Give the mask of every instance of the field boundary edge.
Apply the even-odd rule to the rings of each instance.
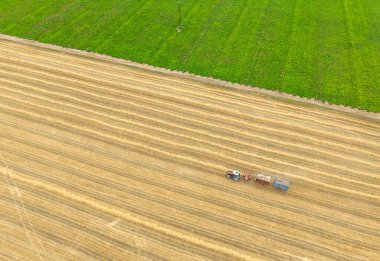
[[[284,102],[294,102],[300,104],[317,106],[324,109],[348,113],[354,116],[364,117],[377,120],[380,120],[380,113],[375,112],[371,112],[348,106],[332,104],[318,100],[314,98],[308,98],[281,92],[277,90],[270,90],[259,87],[251,86],[227,81],[210,77],[198,75],[187,72],[185,72],[158,67],[152,65],[140,63],[125,59],[113,57],[109,55],[92,52],[60,46],[52,44],[39,42],[34,40],[26,39],[14,36],[2,34],[0,32],[0,40],[10,41],[22,44],[31,45],[39,48],[43,48],[55,51],[58,51],[74,55],[101,60],[152,72],[157,73],[166,74],[166,75],[195,81],[210,85],[232,89],[236,89],[244,91],[257,93],[265,96],[268,98],[275,100],[280,100]]]

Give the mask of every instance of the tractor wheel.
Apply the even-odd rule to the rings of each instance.
[[[229,179],[231,179],[231,175],[227,174],[226,173],[226,177]]]

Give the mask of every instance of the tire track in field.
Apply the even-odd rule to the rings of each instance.
[[[313,249],[318,248],[312,252],[320,254],[322,252],[325,256],[335,257],[339,256],[344,259],[349,259],[349,257],[341,253],[332,250],[322,246],[315,245],[312,243],[306,243],[302,240],[295,239],[291,237],[279,235],[279,234],[274,232],[270,232],[265,229],[256,228],[257,235],[267,234],[268,237],[272,239],[276,238],[275,240],[292,245],[300,244],[299,249],[307,249],[310,251]],[[106,196],[102,197],[96,191],[92,193],[83,190],[75,187],[70,187],[63,182],[51,179],[50,180],[46,177],[32,175],[39,180],[48,180],[54,184],[58,184],[60,188],[67,188],[71,191],[75,191],[79,194],[89,196],[95,198],[100,201],[100,199],[104,202],[111,202],[110,198]],[[214,214],[209,216],[209,220],[213,218],[217,220],[221,223],[229,223],[230,226],[233,226],[237,229],[249,229],[254,231],[251,225],[238,222],[233,222],[223,218],[218,217]],[[129,209],[132,205],[127,205],[120,201],[114,204],[115,205],[124,207],[124,209]],[[155,220],[161,220],[162,214],[158,217],[157,215],[154,219],[154,214],[149,216]],[[188,214],[194,214],[194,210],[188,210]],[[137,208],[135,211],[146,212],[140,208]],[[27,173],[28,171],[24,169],[20,169],[22,173]],[[240,241],[236,237],[236,246],[238,246]],[[199,211],[198,215],[206,215]],[[169,216],[163,219],[164,220],[170,219]],[[241,241],[240,243],[240,248],[243,248]],[[210,231],[205,234],[210,235]],[[188,229],[192,228],[189,224]],[[249,246],[247,246],[247,251],[249,250]],[[187,210],[184,207],[183,211]],[[113,186],[112,189],[116,189]],[[230,237],[229,237],[231,242],[231,235]],[[217,239],[220,235],[216,237]]]
[[[52,238],[55,238],[55,242],[60,244],[63,245],[69,245],[70,243],[70,239],[66,240],[65,241],[62,237],[60,238],[55,236],[55,234],[48,233],[46,229],[38,229],[37,227],[37,231],[46,239],[49,240],[49,238],[50,234]],[[22,225],[15,223],[15,220],[13,219],[8,215],[1,213],[0,214],[0,215],[2,222],[7,222],[11,224],[15,227],[19,226],[21,230]],[[18,245],[24,249],[28,248],[27,247],[24,242],[20,242]],[[4,198],[6,197],[2,195],[0,197],[0,205],[5,203]],[[11,243],[15,244],[18,239],[13,237]],[[92,253],[87,248],[87,254],[88,254]],[[6,200],[7,203],[11,203],[7,198]],[[28,249],[31,251],[33,250]],[[27,259],[22,259],[25,260]]]
[[[263,139],[272,143],[271,146],[276,143],[280,143],[285,145],[286,147],[280,149],[285,149],[289,150],[289,147],[299,147],[301,146],[289,143],[284,143],[279,140],[275,140],[262,137],[263,135],[260,136],[256,135],[252,137],[254,137],[256,142]],[[152,120],[152,118],[146,117],[136,113],[131,113],[123,110],[123,111],[112,109],[109,110],[114,114],[117,113],[121,113],[124,117],[128,115],[133,119],[137,119],[138,118],[141,122],[141,119],[145,119]],[[371,163],[367,161],[360,160],[357,158],[347,157],[347,155],[341,156],[336,154],[336,156],[350,161],[358,161],[362,164],[368,164],[373,166],[377,168],[377,165]],[[197,131],[197,137],[201,132],[204,136],[205,134],[208,138],[215,139],[217,134],[213,133],[213,136],[210,136],[210,134],[203,132],[205,131],[199,132],[199,130],[191,129],[192,132]],[[176,119],[170,119],[170,118],[165,121],[160,121],[173,126],[171,122],[178,122],[178,118]],[[229,143],[234,143],[235,147],[237,142],[239,145],[243,144],[243,143],[229,138]],[[105,107],[110,108],[108,104],[108,106],[98,105],[91,105],[96,108],[100,108],[104,109]],[[183,123],[181,126],[177,125],[174,125],[176,130],[185,128]],[[323,154],[325,154],[329,152],[317,150],[317,152],[319,157]],[[103,102],[100,100],[95,101],[92,99],[92,103],[98,103],[96,104]],[[163,112],[159,110],[160,118],[163,118]],[[312,149],[316,150],[315,146],[306,148],[309,150]],[[224,139],[226,138],[218,135],[218,139]],[[14,85],[7,81],[6,82],[7,85]],[[139,106],[141,107],[141,104],[139,105],[134,105],[136,109]],[[71,102],[75,97],[70,96]],[[63,92],[63,85],[59,92]],[[152,113],[153,108],[150,108],[150,113]],[[186,127],[186,131],[188,131],[190,127]],[[325,160],[329,158],[327,155],[324,159]],[[18,88],[20,88],[20,84],[17,84]],[[158,122],[155,118],[153,121]],[[83,95],[79,96],[83,99]],[[329,154],[330,156],[335,154]],[[217,129],[220,131],[221,128]],[[208,130],[213,130],[209,128]],[[17,80],[20,82],[20,79]],[[112,104],[115,106],[115,103]],[[186,121],[189,123],[189,120]],[[41,87],[41,83],[39,86]],[[89,101],[82,101],[85,102]]]
[[[9,232],[7,233],[2,233],[0,237],[8,238],[8,241],[15,245],[19,245],[24,250],[28,250],[30,254],[34,254],[34,250],[30,246],[26,245],[24,240],[21,239],[17,236],[21,233],[23,233],[22,229],[22,225],[16,222],[17,220],[11,217],[11,215],[7,214],[0,213],[1,216],[5,216],[12,222],[8,222],[5,218],[0,218],[2,225],[8,226]],[[44,238],[44,241],[50,251],[48,253],[44,253],[46,257],[48,254],[48,259],[43,260],[61,260],[63,259],[58,257],[55,252],[58,244],[57,242],[50,242],[48,238]],[[12,207],[11,202],[8,197],[6,197],[7,193],[2,193],[2,195],[0,196],[0,205],[2,209],[8,209]],[[5,206],[4,204],[5,202],[1,200],[1,198],[7,198],[7,202],[8,202],[10,206]],[[21,260],[36,260],[36,258],[31,259],[30,256],[28,259],[24,258]],[[51,245],[55,245],[52,250]],[[62,249],[62,244],[58,246]],[[83,259],[83,254],[82,257]]]
[[[112,216],[97,212],[90,209],[83,210],[83,206],[79,205],[78,204],[74,206],[73,202],[65,201],[64,198],[54,199],[49,195],[41,191],[37,191],[31,188],[21,185],[23,192],[28,191],[29,195],[32,194],[39,200],[44,199],[43,205],[43,209],[47,209],[46,205],[55,203],[57,205],[64,204],[66,210],[69,205],[71,209],[81,213],[81,215],[92,215],[91,218],[97,217],[96,218],[112,220],[113,218]],[[59,218],[51,218],[52,221],[56,221],[63,220],[62,224],[66,224],[65,220],[72,223],[71,227],[75,227],[77,230],[79,225],[81,228],[80,232],[84,232],[93,231],[77,223],[73,223],[72,218],[72,216],[68,216],[69,219],[62,219],[63,217],[61,212],[61,215],[53,215]],[[196,249],[189,246],[183,247],[183,249],[179,249],[177,246],[178,242],[174,243],[170,242],[165,242],[165,246],[171,246],[176,251],[184,253],[184,249],[191,252],[187,252],[188,255],[195,252],[192,252]],[[127,230],[118,226],[117,231],[122,231],[127,234],[132,234],[136,236],[135,228],[132,230],[130,229],[132,224],[128,224]],[[89,233],[93,236],[105,243],[108,241],[112,241],[115,239],[109,240],[111,239],[104,240],[104,233]],[[108,232],[101,228],[107,225],[99,221],[98,220],[97,225],[102,225],[102,227],[96,226],[96,232],[102,231]],[[140,233],[138,235],[146,240],[152,241],[153,234],[150,234],[148,238],[148,236]],[[161,240],[162,240],[163,235],[154,235],[155,240],[154,242],[162,244]],[[163,257],[158,257],[154,259],[151,260],[163,260]],[[147,252],[151,257],[157,256],[150,252]],[[49,212],[45,212],[44,217],[49,217]],[[214,258],[221,258],[221,256],[217,256],[217,253],[215,253]],[[145,232],[147,234],[151,231],[138,229]],[[203,252],[204,256],[210,256],[210,255]],[[49,199],[55,202],[45,202]],[[138,248],[133,248],[137,251],[133,251],[138,253]],[[29,207],[29,209],[34,207],[35,205]],[[0,196],[4,199],[6,196]],[[39,211],[33,211],[36,213]],[[200,251],[202,249],[197,249]]]
[[[177,157],[187,158],[198,163],[217,166],[221,163],[221,159],[223,159],[227,162],[231,158],[207,148],[194,147],[186,144],[182,144],[156,137],[153,137],[146,134],[135,132],[131,130],[116,126],[114,126],[97,119],[93,119],[65,111],[55,109],[40,105],[35,105],[25,101],[20,100],[16,98],[10,97],[0,94],[0,96],[7,99],[5,103],[9,104],[11,99],[12,100],[19,103],[14,107],[34,111],[38,110],[43,114],[49,112],[53,119],[63,119],[70,124],[81,126],[85,121],[87,129],[94,131],[95,130],[101,130],[108,135],[122,139],[128,143],[132,143],[139,146],[146,146],[148,141],[150,146],[146,149],[156,149]],[[267,157],[268,156],[255,155],[256,158],[260,158],[261,162],[275,162],[289,168],[293,167],[297,169],[303,169],[309,172],[313,172],[320,175],[329,177],[338,178],[342,181],[338,183],[347,187],[354,188],[358,190],[363,189],[362,185],[366,186],[366,191],[376,193],[380,190],[376,189],[377,185],[365,183],[361,181],[346,178],[342,176],[336,176],[319,170],[315,170],[297,165],[297,163],[290,163]],[[238,165],[244,166],[248,166],[248,162],[238,158],[233,158],[233,162]],[[176,149],[176,154],[170,152],[174,146]],[[132,142],[129,140],[124,140],[129,137],[135,141]],[[203,161],[199,161],[198,158],[203,158]],[[373,189],[369,191],[369,187],[373,187]],[[203,162],[206,158],[208,162]],[[328,183],[323,184],[328,185]]]
[[[46,238],[54,242],[57,242],[61,244],[69,247],[71,243],[71,238],[66,239],[57,235],[59,233],[52,233],[42,227],[43,228],[37,228],[38,233],[42,235]],[[94,230],[89,229],[87,228],[83,228],[86,230],[93,233],[94,236],[98,234],[98,238],[103,237],[105,242],[111,242],[121,250],[126,249],[130,251],[133,247],[124,242],[112,239],[106,235],[98,233]],[[137,249],[136,247],[135,253],[138,253],[143,256],[147,257],[151,257],[151,260],[166,260],[154,254],[147,252],[147,254],[145,250]],[[82,252],[89,256],[98,256],[100,253],[92,251],[91,247],[82,247],[81,252]],[[53,214],[49,211],[45,211],[41,210],[35,214],[41,215],[46,213],[46,219],[52,218]],[[1,220],[6,220],[14,224],[13,220],[6,215],[0,214]],[[74,228],[83,227],[82,225],[74,224],[69,221],[66,222]],[[25,206],[29,212],[36,212],[32,210],[36,208],[30,205]],[[10,203],[8,199],[4,196],[0,196],[0,201]],[[56,219],[55,222],[59,222],[61,218],[55,215]]]
[[[3,250],[4,248],[8,250],[14,250],[12,251],[8,251],[12,256],[8,255],[5,251],[0,251],[0,257],[7,257],[0,260],[20,261],[23,261],[28,260],[25,256],[27,256],[27,253],[21,254],[21,251],[26,251],[24,250],[28,247],[26,245],[25,247],[25,242],[21,242],[17,240],[17,241],[7,236],[1,234],[0,239],[0,245],[2,246]],[[31,259],[29,253],[29,261]],[[34,260],[38,260],[35,257]]]
[[[211,253],[206,252],[206,250],[202,248],[200,248],[196,246],[190,246],[190,250],[193,249],[197,249],[197,251],[199,251],[194,253],[201,254],[205,257],[209,257],[213,260],[220,260],[220,258],[226,259],[226,257],[223,258],[220,253],[213,252]],[[24,189],[33,194],[37,197],[41,195],[48,199],[52,199],[51,195],[49,195],[45,192],[41,192],[37,194],[36,192],[31,189],[27,187],[24,187]],[[63,198],[62,200],[65,204],[70,206],[71,208],[75,208],[76,211],[80,211],[79,209],[75,207],[75,202],[70,201]],[[88,213],[93,213],[95,218],[96,217],[100,214],[95,211],[96,210],[88,210],[87,209]],[[144,228],[138,227],[140,231],[148,231],[150,235],[153,232]],[[131,208],[133,213],[138,214],[139,210],[135,208]],[[162,240],[163,235],[160,234],[157,238],[157,240]],[[266,251],[265,254],[270,255],[270,252]],[[149,235],[140,234],[139,235],[148,237],[147,236]],[[170,242],[165,241],[165,246],[168,242],[170,245]],[[172,244],[173,247],[176,247],[176,244]],[[199,231],[197,229],[193,228],[193,230]],[[187,246],[183,248],[188,250]],[[100,239],[103,235],[99,235]],[[144,213],[148,213],[149,212],[143,211]],[[64,185],[66,184],[62,183],[60,183]],[[76,227],[75,224],[74,227]]]
[[[191,213],[190,211],[189,213]],[[238,226],[238,225],[237,224],[237,226]]]
[[[5,167],[2,174],[6,182],[8,188],[8,192],[10,191],[16,210],[18,216],[17,216],[21,223],[24,229],[24,232],[29,240],[29,244],[33,247],[34,253],[38,256],[40,260],[44,260],[43,255],[44,257],[47,252],[39,236],[35,231],[34,227],[30,219],[29,214],[25,210],[24,202],[17,185],[13,180],[9,178],[9,174],[7,170],[7,164],[4,160],[2,154],[0,154],[2,165],[3,163]]]
[[[154,238],[155,242],[162,245],[162,239],[165,238],[174,242],[165,241],[165,245],[169,246],[177,251],[193,255],[197,250],[198,254],[203,254],[203,258],[207,256],[212,259],[209,260],[221,260],[225,258],[220,253],[212,252],[208,252],[204,249],[196,246],[189,245],[183,246],[182,249],[177,248],[179,244],[183,244],[183,242],[178,241],[172,241],[176,239],[174,239],[161,234],[156,234],[152,235],[153,231],[140,227],[136,226],[132,231],[130,227],[135,225],[129,223],[126,229],[122,227],[118,226],[117,230],[129,234],[133,233],[133,234],[144,238],[150,241]],[[70,207],[72,209],[86,215],[93,215],[90,217],[106,220],[112,220],[115,218],[107,213],[99,212],[93,209],[87,209],[84,211],[82,205],[69,200],[65,200],[65,198],[61,198],[55,199],[49,194],[45,191],[37,191],[27,186],[19,186],[24,190],[28,192],[33,195],[40,200],[42,198],[47,200],[48,199],[57,203],[63,204]],[[31,175],[42,177],[43,176],[35,174],[29,171],[31,170],[26,170],[29,174],[32,173]],[[98,225],[96,231],[104,231]],[[22,170],[15,165],[15,170],[17,171]],[[97,238],[102,239],[102,236],[98,233],[100,236]],[[140,231],[138,233],[134,230],[138,229]],[[61,184],[65,185],[65,182],[61,183]],[[46,203],[44,201],[44,206]],[[50,204],[54,204],[53,202]],[[100,225],[104,225],[103,223]],[[86,228],[83,230],[87,230]]]
[[[157,233],[153,235],[156,232],[135,225],[129,222],[128,227],[129,228],[133,225],[133,230],[130,229],[126,230],[124,228],[118,227],[118,230],[143,238],[150,241],[155,240],[154,242],[161,244],[165,243],[165,246],[174,249],[183,253],[187,253],[189,256],[195,254],[202,255],[202,261],[206,257],[210,258],[210,260],[230,260],[223,256],[219,253],[213,252],[208,252],[204,249],[196,246],[187,245],[181,249],[178,248],[178,244],[184,244],[178,240]],[[22,187],[29,193],[35,197],[44,196],[44,198],[49,199],[56,202],[63,203],[71,208],[77,212],[84,212],[80,209],[84,207],[79,205],[72,201],[61,198],[57,201],[53,196],[49,194],[44,191],[41,191],[38,193],[26,186]],[[87,209],[85,214],[92,214],[92,218],[93,217],[99,218],[100,213],[93,209]],[[63,220],[61,216],[53,215],[58,219],[53,218],[50,212],[45,212],[47,217],[54,221]],[[40,212],[44,210],[30,205],[29,210],[37,213],[36,208]],[[78,229],[79,225],[84,231],[89,230],[79,224],[75,223],[74,222],[72,226]],[[103,239],[103,234],[97,233],[91,235],[95,236],[99,239]],[[158,260],[167,260],[161,257],[160,256]],[[0,200],[5,197],[0,196]],[[105,213],[101,213],[102,217]],[[165,242],[161,240],[166,239]],[[157,260],[152,258],[151,260]],[[64,224],[64,220],[62,223]]]
[[[216,144],[206,141],[202,141],[198,139],[195,139],[190,136],[181,136],[176,133],[168,131],[164,131],[162,127],[158,129],[154,127],[143,125],[139,123],[130,122],[130,121],[119,118],[115,118],[114,116],[109,116],[105,114],[100,114],[92,110],[85,109],[85,107],[75,107],[71,112],[78,112],[82,110],[87,110],[87,117],[90,118],[95,114],[103,117],[116,119],[120,122],[124,122],[124,126],[128,123],[128,127],[132,128],[132,125],[138,125],[135,127],[136,131],[139,131],[138,127],[142,127],[143,130],[149,134],[153,134],[147,131],[150,127],[152,132],[157,132],[152,135],[159,135],[162,137],[166,137],[169,139],[173,139],[175,136],[179,136],[176,142],[184,142],[185,138],[189,140],[186,142],[197,142],[198,146],[202,142],[210,146],[214,147],[218,147],[222,149],[229,146]],[[341,169],[346,176],[351,176],[355,181],[355,175],[349,174],[357,171],[353,170],[347,169],[341,167],[337,164],[336,166],[331,164],[325,163],[325,165],[329,165],[330,168]],[[369,173],[358,172],[357,174],[361,177],[360,180],[363,181],[368,181],[368,183],[374,183],[377,181],[376,178],[378,176],[372,175],[375,180],[371,180],[369,177],[364,179],[363,180],[363,176],[371,176]],[[40,96],[39,97],[31,94],[23,93],[21,95],[26,95],[30,97],[34,97],[43,98],[45,102],[51,102],[53,107],[58,108],[57,104],[64,104],[59,101],[52,102],[54,100],[44,98]],[[308,158],[300,157],[296,155],[294,158],[300,158],[306,161],[319,162]],[[274,153],[272,149],[269,153],[265,152],[260,154],[263,154],[271,156],[276,157],[276,154],[272,155]],[[230,152],[233,151],[242,155],[243,151],[237,151],[229,147]],[[281,153],[284,159],[287,158],[286,154]],[[72,107],[66,103],[66,104],[64,106]],[[64,111],[70,111],[66,107]],[[288,163],[292,161],[291,159],[288,159]],[[166,135],[162,132],[167,132],[167,136]],[[0,83],[0,88],[4,88],[1,85]],[[257,144],[255,149],[258,150]],[[243,152],[248,156],[247,152]],[[38,104],[42,104],[40,101]]]
[[[213,243],[208,242],[201,238],[196,238],[163,226],[156,224],[152,224],[149,222],[138,218],[134,215],[123,212],[116,208],[111,208],[107,205],[108,199],[106,196],[105,201],[99,201],[107,204],[102,204],[87,196],[82,194],[77,193],[75,192],[81,189],[75,188],[74,193],[60,187],[56,187],[46,183],[15,175],[11,177],[16,180],[41,189],[52,192],[95,209],[101,211],[111,214],[136,224],[182,240],[194,244],[204,247],[217,252],[224,253],[225,255],[241,259],[245,259],[250,257],[242,253],[234,250],[230,248],[222,247]],[[203,229],[198,231],[193,227],[195,226],[179,224],[176,221],[170,220],[173,224],[166,224],[173,227],[178,228],[184,231],[196,231],[201,236],[205,238],[210,238],[217,241],[223,242],[225,246],[234,246],[238,249],[242,249],[249,252],[253,250],[242,244],[235,237],[233,241],[231,236],[228,237],[214,231],[210,235],[209,230],[207,234]],[[131,206],[124,206],[130,212],[138,214],[139,216],[154,217],[156,216],[149,211],[145,212],[138,208],[133,211]],[[169,220],[156,217],[161,223],[170,223]],[[266,252],[275,257],[276,255],[272,249],[267,249]],[[265,248],[261,246],[259,252],[263,252]],[[99,197],[99,194],[94,193],[94,196]],[[124,203],[118,201],[118,205]],[[67,183],[65,186],[69,186]],[[283,256],[278,254],[277,256]]]
[[[241,112],[237,113],[223,108],[218,108],[209,104],[206,106],[201,103],[192,101],[184,98],[179,95],[175,97],[173,96],[168,96],[155,92],[151,89],[142,91],[141,89],[136,89],[135,91],[144,96],[153,99],[161,99],[165,102],[172,102],[183,108],[187,106],[192,107],[196,106],[198,113],[202,111],[202,115],[207,115],[211,118],[219,117],[228,115],[231,117],[230,121],[237,122],[236,125],[241,125],[241,122],[245,122],[245,125],[249,125],[250,122],[258,122],[263,125],[270,126],[276,126],[282,129],[289,130],[295,130],[296,127],[298,133],[302,135],[307,135],[314,136],[318,134],[318,137],[335,141],[339,141],[344,144],[357,147],[357,149],[362,148],[366,149],[364,152],[372,151],[371,146],[374,144],[363,139],[358,140],[354,137],[340,136],[336,134],[322,130],[318,130],[301,125],[297,125],[293,123],[284,123],[258,116],[250,115],[245,115],[243,116]],[[129,86],[128,90],[124,88],[120,88],[121,85],[113,82],[92,78],[67,71],[51,69],[50,67],[45,67],[38,64],[17,60],[16,61],[11,59],[11,62],[17,64],[23,64],[23,65],[41,69],[45,71],[50,71],[59,75],[66,74],[68,77],[77,79],[79,81],[85,80],[87,82],[118,88],[123,91],[132,91],[131,87]],[[376,148],[373,152],[376,154],[377,150]],[[0,60],[7,59],[0,57]],[[213,115],[209,112],[216,114],[219,115]],[[127,83],[121,83],[125,85]]]
[[[162,197],[160,201],[155,195],[149,195],[150,193],[145,194],[133,189],[129,189],[119,183],[111,181],[99,181],[102,183],[106,182],[107,186],[111,187],[115,190],[123,191],[144,198],[149,201],[156,202],[160,204],[163,204],[169,207],[174,207],[178,210],[186,211],[190,214],[198,213],[196,214],[203,217],[207,216],[197,210],[184,206],[185,205],[175,203],[167,199],[165,203]],[[349,243],[349,244],[357,247],[358,246],[375,251],[379,249],[374,246],[364,244],[360,242],[354,242],[351,240],[344,239],[342,240],[337,240],[346,244]],[[250,224],[245,223],[241,222],[234,222],[234,224],[228,224],[238,229],[242,229],[243,228],[248,231],[252,230]],[[210,219],[219,220],[220,224],[224,224],[232,221],[225,220],[220,217],[218,219],[214,213],[206,218]],[[78,176],[85,177],[88,179],[96,180],[95,178],[91,178],[91,174],[86,174],[80,171],[79,170]],[[15,165],[15,169],[20,172],[24,172],[26,170],[21,169]],[[46,180],[46,178],[40,175],[35,175],[36,178]],[[53,180],[48,178],[47,181],[58,183],[62,183],[60,181]],[[197,194],[191,194],[186,193],[190,198]],[[329,234],[323,233],[320,235],[324,237]],[[218,206],[223,206],[223,202],[219,202]],[[55,162],[48,166],[52,167],[55,166]],[[235,207],[236,211],[241,212],[240,209]],[[70,171],[71,172],[78,172],[78,170]],[[202,201],[202,197],[197,197]],[[280,224],[282,219],[279,219],[279,221]],[[264,214],[262,218],[266,218]],[[64,186],[64,183],[59,185]],[[282,222],[283,223],[286,224],[286,222]],[[255,231],[250,231],[253,233]],[[332,235],[330,233],[329,237]],[[65,170],[66,172],[69,170]],[[266,217],[270,219],[270,217]],[[292,226],[295,224],[291,224]],[[208,200],[205,201],[209,202]]]
[[[47,57],[44,54],[36,56],[28,53],[26,55],[25,53],[21,55],[20,53],[11,52],[7,49],[2,52],[10,53],[14,56],[19,57],[19,56],[31,58],[43,61],[48,63],[52,63],[56,66],[59,65],[70,66],[70,68],[76,68],[82,71],[84,70],[94,72],[99,77],[102,75],[110,77],[114,79],[117,78],[121,80],[127,80],[133,82],[137,82],[145,84],[149,84],[155,87],[161,86],[161,87],[165,86],[165,91],[169,89],[173,91],[178,93],[178,83],[175,88],[167,84],[165,85],[157,85],[157,81],[156,77],[152,80],[153,77],[144,77],[144,81],[134,78],[133,77],[133,73],[127,73],[132,75],[132,76],[124,75],[117,75],[105,72],[109,70],[106,68],[102,68],[102,70],[96,70],[92,67],[81,67],[76,64],[70,64],[64,61],[54,60],[54,64],[51,58],[44,59],[41,57]],[[278,109],[277,113],[281,114],[282,117],[287,117],[288,119],[292,119],[297,118],[310,125],[310,122],[327,127],[334,126],[338,126],[341,128],[346,128],[347,122],[343,125],[336,125],[336,121],[332,121],[331,118],[324,117],[323,120],[331,120],[329,124],[325,124],[325,121],[321,121],[316,119],[312,119],[309,117],[304,117],[298,113],[294,113],[290,117],[288,109],[285,113],[281,113]],[[213,95],[213,104],[218,100],[219,105],[224,104],[227,99],[229,106],[233,104],[238,107],[242,107],[246,109],[252,109],[245,105],[249,100],[250,96],[240,97],[244,99],[235,102],[231,97],[227,97],[225,96],[220,98]],[[182,96],[186,93],[188,97],[195,99],[199,97],[203,97],[205,99],[211,98],[204,93],[204,89],[197,93],[197,96],[194,96],[194,88],[189,88],[189,86],[185,86],[188,88],[180,90]],[[265,109],[261,107],[257,107],[256,110],[267,113],[266,116],[273,111],[269,109]],[[380,138],[378,134],[378,128],[375,128],[372,134],[366,133],[371,137],[375,137]],[[361,125],[360,125],[355,128],[355,132],[362,132],[365,134]],[[201,100],[203,102],[206,100]],[[241,103],[244,101],[246,103]],[[176,82],[180,83],[179,81]]]
[[[99,230],[101,230],[98,226],[96,230],[97,234],[91,233],[91,234],[104,241],[105,242],[112,242],[117,239],[111,238],[107,237],[109,236],[104,236],[104,234],[98,233]],[[44,192],[42,192],[36,193],[35,190],[29,188],[28,191],[34,193],[37,198],[41,195],[48,199],[51,198]],[[61,199],[57,202],[62,202],[67,204],[71,206],[73,209],[73,204],[72,202],[63,200],[64,198]],[[200,248],[198,248],[199,252],[204,254],[202,255],[206,256],[210,256],[211,254],[207,252]],[[119,240],[114,243],[121,243],[117,245],[122,244],[120,249],[124,249],[126,248],[122,245],[125,245],[125,243]],[[90,230],[85,227],[81,226],[81,224],[79,224],[79,225],[83,231],[93,231],[95,230]],[[221,257],[221,255],[217,253],[213,253],[214,259],[217,258]],[[161,240],[165,237],[164,236],[160,234],[157,240]],[[72,224],[71,227],[79,228],[78,227],[78,225]],[[166,242],[164,243],[173,246],[171,247],[175,246],[174,244],[170,244],[170,242]],[[99,212],[94,216],[92,217],[97,217],[99,216]],[[151,260],[157,260],[157,258],[151,258]],[[146,235],[141,234],[141,236],[146,237]],[[160,261],[164,258],[160,257],[159,259]],[[139,253],[138,248],[135,252]],[[95,210],[91,212],[95,214]],[[76,211],[79,211],[77,206]],[[82,208],[84,207],[82,206],[78,206]],[[128,227],[129,228],[131,224],[129,224]],[[130,233],[129,229],[128,231],[126,232]],[[144,230],[150,232],[152,232],[148,230]],[[182,247],[185,249],[188,247]],[[180,250],[178,251],[182,251],[184,250]],[[96,256],[98,255],[93,255]],[[154,254],[153,257],[155,256]]]
[[[103,243],[112,242],[119,246],[122,250],[128,249],[129,252],[141,255],[139,248],[119,240],[113,237],[107,236],[106,234],[98,231],[103,231],[98,225],[95,229],[91,229],[71,220],[60,215],[54,214],[50,211],[46,211],[46,207],[39,208],[34,205],[28,205],[26,209],[41,216],[41,218],[45,218],[56,223],[64,224],[76,230],[90,235],[103,242]],[[28,193],[40,199],[42,195],[45,200],[50,200],[52,204],[54,201],[55,203],[64,204],[77,212],[83,213],[89,215],[93,218],[103,218],[104,214],[90,209],[86,209],[86,212],[81,209],[81,205],[76,206],[70,201],[60,197],[59,201],[52,199],[52,197],[42,191],[35,192],[37,191],[26,186],[21,186],[24,191],[28,191]],[[180,249],[177,245],[179,241],[174,242],[166,241],[165,245],[169,246],[179,252],[186,253],[188,255],[192,254],[191,250],[196,250],[200,253],[202,253],[204,257],[210,257],[219,259],[223,257],[217,253],[213,253],[213,255],[199,248],[195,248],[191,246],[187,246]],[[160,242],[164,236],[162,235],[153,235],[149,230],[138,228],[142,231],[150,235],[138,234],[130,229],[131,224],[128,224],[128,230],[118,227],[118,230],[129,234],[133,233],[134,235],[142,237],[146,240],[152,241],[153,237],[155,242]],[[167,259],[144,250],[142,256],[150,257],[153,260],[167,260]],[[98,257],[99,253],[89,251],[91,252],[86,253]],[[4,200],[9,201],[6,196],[0,196]],[[66,246],[70,246],[71,244]]]
[[[70,168],[56,162],[46,163],[50,160],[45,159],[41,162],[39,159],[34,157],[34,161],[35,161],[53,168],[59,169],[67,173],[77,173],[77,177],[86,177],[86,179],[91,180],[96,183],[110,184],[110,187],[119,187],[119,191],[129,191],[126,187],[121,184],[116,182],[110,181],[99,180],[92,175],[88,173]],[[144,183],[151,184],[158,187],[171,191],[175,191],[191,198],[197,198],[202,201],[202,200],[220,206],[229,206],[228,208],[243,212],[251,215],[253,214],[257,216],[258,214],[252,211],[248,210],[248,211],[241,207],[238,208],[234,207],[227,202],[223,202],[215,200],[211,201],[198,196],[190,191],[184,192],[184,189],[178,191],[175,187],[169,186],[161,183],[156,182],[152,182],[148,179],[141,177],[140,179],[144,180]],[[39,144],[30,142],[15,138],[7,138],[9,139],[49,152],[55,155],[61,154],[64,157],[69,158],[72,160],[77,161],[76,157],[73,157],[68,154],[58,150],[51,147],[40,146]],[[81,160],[81,162],[100,169],[114,173],[119,173],[117,174],[123,176],[123,171],[116,168],[112,168],[99,164],[94,165],[91,161]],[[371,228],[365,228],[362,227],[354,229],[359,232],[376,235],[380,235],[380,234],[373,234],[375,231]],[[280,219],[276,219],[269,217],[266,218],[280,223],[287,223],[286,221],[284,222]],[[180,206],[177,210],[186,209],[186,206]],[[132,191],[131,194],[141,194],[137,191]],[[158,171],[154,167],[150,167],[149,170]],[[30,155],[31,156],[23,156],[26,158],[31,158],[34,156]],[[147,200],[154,201],[154,197]],[[258,215],[265,219],[265,215]],[[173,204],[174,207],[176,205],[173,203],[168,203],[167,205]],[[106,155],[112,159],[115,156],[111,156]],[[145,197],[142,193],[140,197]],[[350,229],[354,228],[351,224]],[[226,221],[221,221],[222,224]],[[358,241],[358,245],[361,245]],[[165,171],[160,171],[163,173]],[[175,176],[172,174],[173,178]],[[293,226],[295,224],[290,224]]]

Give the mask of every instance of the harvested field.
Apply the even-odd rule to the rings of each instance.
[[[50,49],[0,38],[0,142],[1,164],[0,260],[146,260],[248,260],[253,259],[380,260],[380,120],[376,114],[368,115],[337,110],[253,91],[223,87],[210,83],[121,64],[88,56]],[[225,171],[234,167],[289,178],[292,187],[286,193],[250,183],[228,181],[224,175]]]

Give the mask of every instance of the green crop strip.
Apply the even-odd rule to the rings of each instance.
[[[182,0],[182,23],[183,29],[179,34],[176,30],[178,23],[178,6],[176,0],[27,0],[3,0],[0,6],[0,33],[7,34],[68,47],[106,54],[156,66],[197,74],[289,93],[303,97],[314,98],[331,103],[355,107],[369,111],[380,112],[380,0],[240,0]]]

